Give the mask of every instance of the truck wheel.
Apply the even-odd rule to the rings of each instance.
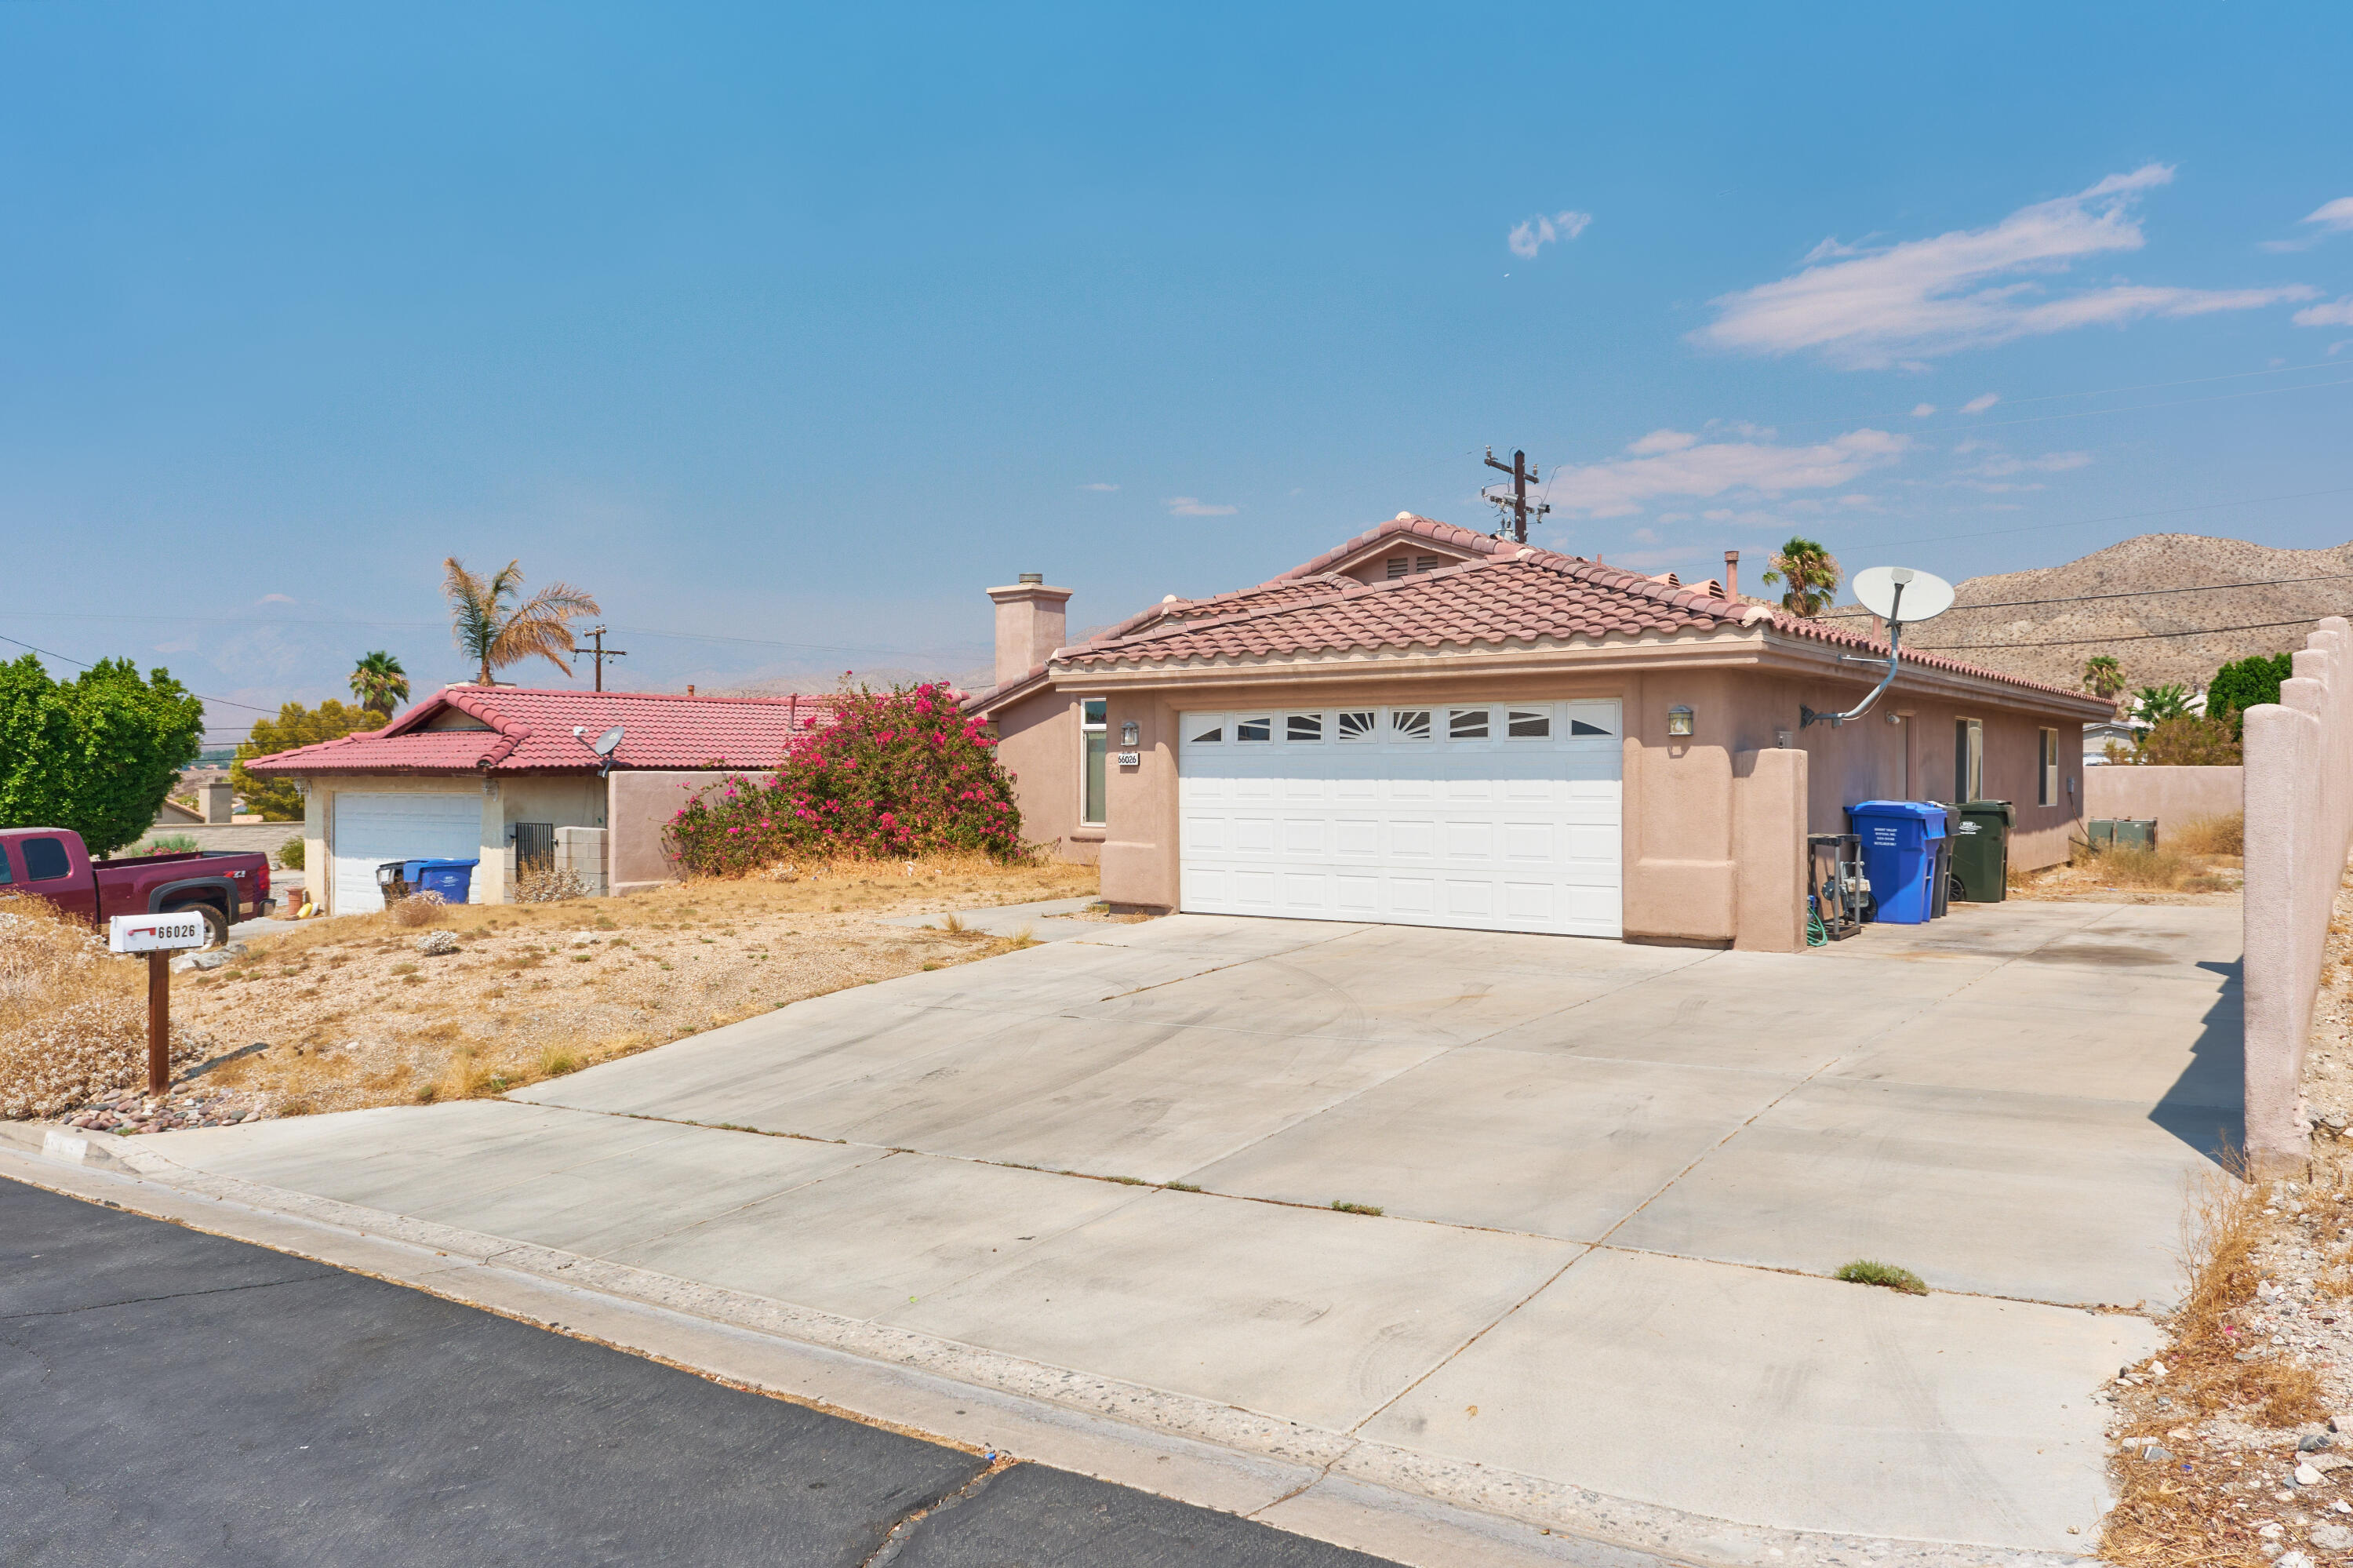
[[[229,939],[229,920],[220,910],[211,905],[195,905],[190,908],[204,918],[206,933],[206,948],[215,949],[226,947]]]

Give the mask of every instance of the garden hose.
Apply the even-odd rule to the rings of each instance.
[[[1810,895],[1808,901],[1806,929],[1806,943],[1810,948],[1827,946],[1831,939],[1829,933],[1819,913],[1818,900]]]

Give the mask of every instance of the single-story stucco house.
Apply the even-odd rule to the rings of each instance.
[[[295,779],[305,796],[304,850],[307,880],[333,915],[381,908],[375,872],[381,863],[411,858],[477,859],[470,900],[480,903],[508,902],[518,866],[563,856],[596,891],[630,892],[677,879],[661,832],[690,795],[734,771],[774,768],[795,738],[833,723],[838,699],[828,694],[750,697],[580,691],[466,684],[450,686],[419,702],[384,728],[251,759],[248,771]],[[621,736],[607,762],[592,748],[600,736],[617,727]]]
[[[1809,834],[1848,832],[1847,806],[1870,799],[2006,799],[2017,806],[2011,864],[2028,869],[2062,861],[2082,812],[2082,726],[2111,716],[2106,702],[1907,649],[1895,683],[1869,715],[1840,726],[1801,726],[1801,709],[1850,709],[1884,671],[1862,660],[1886,643],[1737,596],[1736,584],[1683,585],[1403,514],[1265,584],[1205,599],[1170,598],[1085,643],[1063,646],[1068,593],[1034,576],[996,589],[996,683],[965,705],[994,726],[1029,837],[1102,865],[1103,895],[1114,906],[1462,927],[1788,951],[1802,947]]]

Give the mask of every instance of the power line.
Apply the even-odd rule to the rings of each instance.
[[[28,650],[44,657],[86,670],[94,666],[1,634],[0,640]],[[273,715],[280,710],[206,696],[199,693],[190,693],[207,704],[217,703],[224,705]]]
[[[2268,630],[2284,627],[2311,626],[2314,618],[2306,617],[2283,621],[2254,623],[2170,632],[2151,632],[2018,642],[2000,642],[1964,644],[1915,645],[1917,651],[2000,652],[2024,648],[2102,644],[2122,641],[2211,636],[2253,630]]]
[[[2353,572],[2292,578],[2270,579],[2130,591],[2066,595],[2049,598],[1975,603],[1956,602],[1950,609],[1960,611],[2152,597],[2163,594],[2224,591],[2253,588],[2343,580],[2353,577]],[[1824,619],[1854,619],[1871,612],[1860,607],[1849,607],[1832,612]]]

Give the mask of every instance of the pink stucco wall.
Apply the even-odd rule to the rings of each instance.
[[[608,871],[610,890],[617,895],[644,891],[681,880],[681,874],[665,843],[663,834],[675,812],[701,792],[735,775],[723,771],[664,771],[617,769],[608,779]]]
[[[2160,845],[2168,830],[2199,820],[2227,816],[2242,810],[2243,799],[2243,768],[2236,766],[2194,767],[2105,765],[2085,769],[2085,796],[2088,818],[2157,820]]]
[[[2283,683],[2280,703],[2248,709],[2244,728],[2245,876],[2243,915],[2245,1132],[2249,1160],[2263,1173],[2299,1172],[2309,1158],[2309,1126],[2301,1086],[2328,925],[2353,841],[2353,627],[2342,617],[2323,619],[2294,658],[2294,677]]]

